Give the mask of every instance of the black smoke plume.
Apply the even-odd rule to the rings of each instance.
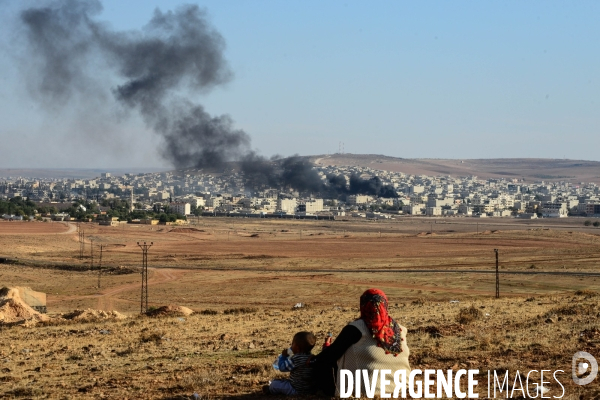
[[[117,31],[96,19],[103,7],[98,0],[57,0],[46,5],[26,9],[20,13],[21,32],[25,34],[24,51],[27,68],[22,68],[40,101],[51,108],[65,106],[74,98],[78,100],[98,95],[98,88],[110,88],[113,98],[127,110],[137,110],[149,127],[163,138],[162,155],[177,168],[194,167],[199,168],[223,166],[226,162],[238,160],[250,185],[293,188],[301,192],[321,193],[335,196],[359,193],[396,196],[395,190],[382,186],[378,179],[364,180],[351,176],[349,186],[336,179],[322,179],[309,162],[299,157],[269,160],[250,151],[250,137],[243,131],[234,128],[232,119],[227,115],[211,116],[201,106],[181,95],[187,91],[205,92],[230,80],[232,76],[223,55],[225,44],[223,37],[209,24],[205,12],[195,5],[184,5],[172,12],[162,12],[157,9],[149,23],[139,31]]]
[[[259,187],[264,186],[282,188],[291,188],[301,192],[309,192],[315,194],[319,193],[323,194],[328,192],[328,189],[315,169],[312,164],[305,159],[296,155],[291,157],[281,159],[274,157],[269,160],[252,152],[246,155],[241,162],[240,166],[243,172],[247,182],[252,187]]]
[[[94,88],[111,83],[114,98],[128,109],[137,109],[150,127],[164,138],[163,156],[177,168],[193,166],[197,167],[216,166],[245,154],[250,144],[250,138],[244,131],[233,129],[233,122],[229,116],[211,116],[200,106],[177,96],[183,88],[199,91],[206,91],[229,80],[232,75],[223,56],[224,40],[209,24],[203,11],[196,5],[187,5],[166,13],[156,10],[150,22],[140,31],[114,31],[94,18],[103,10],[98,0],[64,0],[51,3],[47,6],[27,9],[21,13],[21,20],[26,30],[28,61],[32,61],[36,67],[34,78],[39,98],[50,104],[65,104],[73,95],[96,96]],[[98,71],[98,65],[106,65],[115,81],[96,82],[107,75]]]
[[[319,194],[334,198],[342,198],[348,195],[364,194],[388,198],[397,198],[398,194],[393,186],[383,184],[380,178],[376,176],[366,180],[355,174],[349,176],[348,181],[344,175],[329,174],[324,180],[306,159],[296,155],[288,158],[282,159],[273,158],[268,160],[251,152],[241,163],[241,167],[250,186],[261,186],[285,188],[289,187],[302,192],[309,192],[313,194]]]
[[[354,174],[349,177],[349,184],[347,184],[346,177],[342,175],[336,175],[332,174],[326,177],[329,184],[330,192],[339,194],[338,196],[343,194],[348,195],[353,195],[362,194],[390,198],[397,198],[398,195],[393,186],[383,184],[380,178],[376,176],[369,179],[362,179],[359,175]]]

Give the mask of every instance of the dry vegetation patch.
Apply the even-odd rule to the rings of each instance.
[[[270,308],[224,313],[194,313],[183,318],[166,314],[161,318],[133,316],[125,320],[105,319],[88,322],[71,321],[66,325],[41,326],[26,328],[18,326],[1,328],[0,358],[5,369],[0,371],[0,397],[11,398],[41,397],[54,398],[146,398],[150,399],[187,398],[196,392],[203,398],[262,398],[260,388],[271,379],[283,376],[272,369],[271,364],[282,349],[288,347],[294,333],[301,330],[313,331],[321,343],[330,331],[335,335],[349,322],[356,318],[358,309],[329,306],[293,311],[289,308]],[[572,300],[572,296],[539,297],[537,302],[525,302],[526,298],[480,299],[467,308],[448,302],[425,302],[421,306],[392,305],[390,313],[408,330],[407,341],[411,351],[411,367],[442,369],[479,368],[483,383],[488,370],[511,371],[545,368],[569,370],[572,354],[580,350],[596,353],[600,343],[600,323],[594,313],[567,314],[552,324],[544,323],[543,316],[557,311],[565,303]],[[577,387],[565,378],[562,382],[568,394],[592,400],[597,386]],[[598,308],[600,304],[597,297],[577,301],[585,310]],[[456,323],[456,315],[469,315],[469,324]],[[550,394],[560,395],[560,387],[553,385]]]
[[[194,313],[193,310],[186,307],[175,305],[166,305],[168,306],[163,306],[156,308],[152,308],[146,312],[146,315],[152,317],[156,317],[179,316],[188,316]]]
[[[472,305],[468,308],[461,308],[457,316],[457,322],[461,324],[469,324],[481,317],[481,311],[476,308]]]
[[[90,322],[109,319],[126,319],[127,316],[116,311],[108,311],[89,309],[83,310],[76,310],[70,313],[62,314],[61,317],[67,320],[71,320],[85,322]]]

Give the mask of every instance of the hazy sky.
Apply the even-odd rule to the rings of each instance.
[[[196,2],[208,12],[210,21],[226,40],[225,56],[235,76],[229,83],[193,97],[213,115],[227,114],[252,137],[252,147],[264,155],[319,154],[337,152],[339,141],[344,142],[346,152],[382,154],[408,158],[453,158],[534,157],[600,160],[600,30],[598,1],[479,1],[257,1],[219,1]],[[30,98],[25,80],[18,72],[15,23],[24,4],[37,5],[41,2],[0,0],[0,140],[0,167],[150,167],[166,165],[155,150],[162,142],[135,114],[124,115],[117,110],[100,110],[90,106],[66,111],[48,112]],[[104,10],[99,18],[118,30],[134,30],[145,26],[158,6],[163,12],[175,8],[183,2],[148,0],[103,0]]]

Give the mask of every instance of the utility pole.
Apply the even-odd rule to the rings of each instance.
[[[79,235],[79,242],[80,246],[79,257],[81,261],[83,259],[84,251],[84,245],[85,235],[83,230],[80,230]]]
[[[93,271],[94,265],[94,261],[93,244],[93,239],[90,239],[90,243],[91,257],[91,271]]]
[[[496,261],[496,293],[495,297],[498,298],[500,298],[500,291],[499,274],[499,254],[498,249],[494,249],[495,253]]]
[[[142,256],[143,254],[142,263],[142,274],[141,297],[141,313],[144,313],[148,311],[148,266],[147,262],[148,258],[148,249],[153,245],[153,241],[149,245],[145,242],[141,245],[138,241],[137,244],[142,250]]]
[[[98,268],[98,288],[102,287],[101,286],[101,281],[102,263],[103,245],[100,245],[99,265]]]

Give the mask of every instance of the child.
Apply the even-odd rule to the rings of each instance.
[[[306,363],[312,355],[311,351],[315,345],[316,339],[312,333],[303,331],[295,334],[290,348],[294,355],[288,354],[288,349],[283,350],[282,357],[279,357],[278,365],[281,372],[290,372],[290,379],[277,379],[272,381],[269,386],[265,386],[263,389],[265,393],[289,395],[304,394],[314,393],[315,389],[312,374],[312,368]]]

